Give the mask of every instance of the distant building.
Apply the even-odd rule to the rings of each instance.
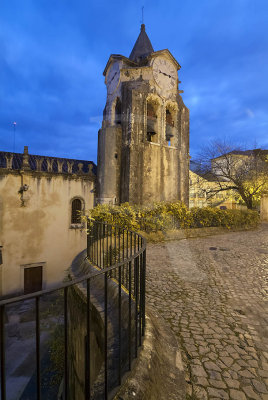
[[[202,166],[195,162],[191,162],[190,181],[190,190],[189,207],[198,207],[211,206],[232,209],[243,209],[247,207],[241,203],[241,199],[237,191],[232,189],[228,190],[228,186],[234,186],[231,180],[231,177],[240,181],[247,180],[248,173],[254,172],[258,175],[265,174],[266,168],[266,162],[268,162],[268,150],[254,149],[245,151],[235,150],[221,155],[211,160],[211,171],[202,172]]]
[[[177,72],[180,66],[168,49],[155,52],[145,30],[145,25],[142,24],[139,36],[129,57],[116,54],[111,54],[104,71],[105,81],[107,88],[107,99],[103,115],[103,121],[98,140],[98,176],[97,199],[99,203],[106,203],[119,204],[127,201],[133,204],[146,205],[155,201],[166,201],[183,200],[188,206],[189,188],[189,111],[183,102],[181,95],[182,91],[178,90],[179,80]]]
[[[16,153],[0,152],[0,297],[20,293],[27,293],[43,289],[62,281],[71,262],[76,255],[86,247],[86,234],[81,223],[78,211],[82,211],[94,207],[94,189],[96,166],[93,162],[59,158],[55,158],[28,154],[28,148],[25,146],[23,154]]]
[[[246,163],[252,163],[253,160],[258,161],[263,161],[268,160],[268,150],[256,149],[251,150],[246,150],[244,151],[240,150],[236,150],[223,154],[218,157],[211,159],[211,172],[216,175],[222,178],[222,180],[229,180],[225,175],[232,174],[236,174],[240,167],[244,168],[246,165]]]
[[[189,175],[189,208],[198,207],[202,208],[205,207],[214,207],[222,209],[244,209],[247,207],[242,205],[237,201],[237,197],[235,192],[231,190],[218,191],[218,184],[213,175],[206,174],[206,176],[203,176],[195,172],[190,170]],[[229,183],[223,182],[224,186]]]

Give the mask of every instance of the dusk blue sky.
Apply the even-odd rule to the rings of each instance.
[[[16,131],[15,152],[23,152],[23,145],[29,145],[29,153],[97,161],[97,134],[100,127],[106,98],[103,71],[111,53],[129,55],[140,31],[141,8],[144,4],[144,20],[147,32],[155,51],[168,48],[182,67],[179,73],[184,103],[190,110],[190,154],[194,156],[202,145],[211,140],[224,138],[247,148],[257,147],[268,148],[268,0],[231,0],[143,1],[39,0],[1,0],[0,5],[0,150],[13,151],[13,121],[17,122]]]

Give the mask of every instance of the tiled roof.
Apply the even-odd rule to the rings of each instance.
[[[223,154],[220,156],[215,158],[221,158],[219,157],[225,156],[229,154],[238,155],[243,155],[247,156],[254,155],[260,155],[258,156],[268,155],[268,150],[262,149],[254,149],[250,150],[234,150],[228,153],[224,154]]]
[[[214,174],[209,171],[203,173],[199,171],[189,170],[193,173],[197,175],[205,180],[212,182],[217,181],[218,181],[218,177]]]
[[[251,149],[253,150],[249,150],[238,152],[237,153],[237,154],[248,155],[255,155],[259,156],[268,155],[268,150],[262,149]]]
[[[96,175],[97,171],[97,167],[95,163],[91,161],[80,160],[63,158],[56,157],[52,157],[36,155],[29,154],[29,165],[32,171],[38,170],[37,165],[38,160],[42,161],[40,170],[44,172],[49,172],[48,163],[52,163],[52,167],[51,172],[55,173],[59,172],[58,161],[62,166],[62,173],[68,173],[68,163],[72,163],[72,168],[71,173],[77,173],[79,170],[78,163],[84,164],[82,165],[81,172],[86,174],[89,173],[89,165],[92,164],[92,172]],[[7,168],[7,164],[6,155],[9,159],[13,155],[12,165],[12,169],[17,170],[22,169],[23,161],[23,153],[16,153],[6,152],[0,151],[0,168]]]

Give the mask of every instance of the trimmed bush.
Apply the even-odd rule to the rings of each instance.
[[[137,231],[143,231],[147,233],[162,231],[163,232],[172,229],[212,227],[241,228],[255,227],[259,222],[259,216],[256,211],[248,210],[223,210],[216,208],[207,207],[203,208],[193,208],[189,210],[184,203],[180,202],[169,203],[165,202],[160,202],[148,207],[130,206],[127,202],[120,206],[104,205],[98,205],[87,213],[92,219],[116,225],[120,227]]]
[[[253,227],[258,225],[259,219],[258,212],[250,210],[228,210],[230,209],[223,210],[215,208],[205,207],[207,208],[197,208],[197,207],[190,210],[192,217],[192,221],[191,226],[196,228],[201,227],[225,227],[229,229],[233,228],[246,227]]]

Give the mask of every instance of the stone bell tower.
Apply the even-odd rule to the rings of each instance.
[[[168,201],[183,200],[188,206],[189,182],[189,111],[184,104],[178,88],[179,81],[177,71],[181,68],[168,49],[155,51],[145,31],[145,25],[142,24],[140,33],[129,58],[116,54],[111,54],[104,71],[105,81],[107,88],[107,99],[103,115],[103,123],[98,135],[98,178],[97,197],[99,203],[106,203],[119,204],[125,202],[132,204],[146,205],[158,201]]]

